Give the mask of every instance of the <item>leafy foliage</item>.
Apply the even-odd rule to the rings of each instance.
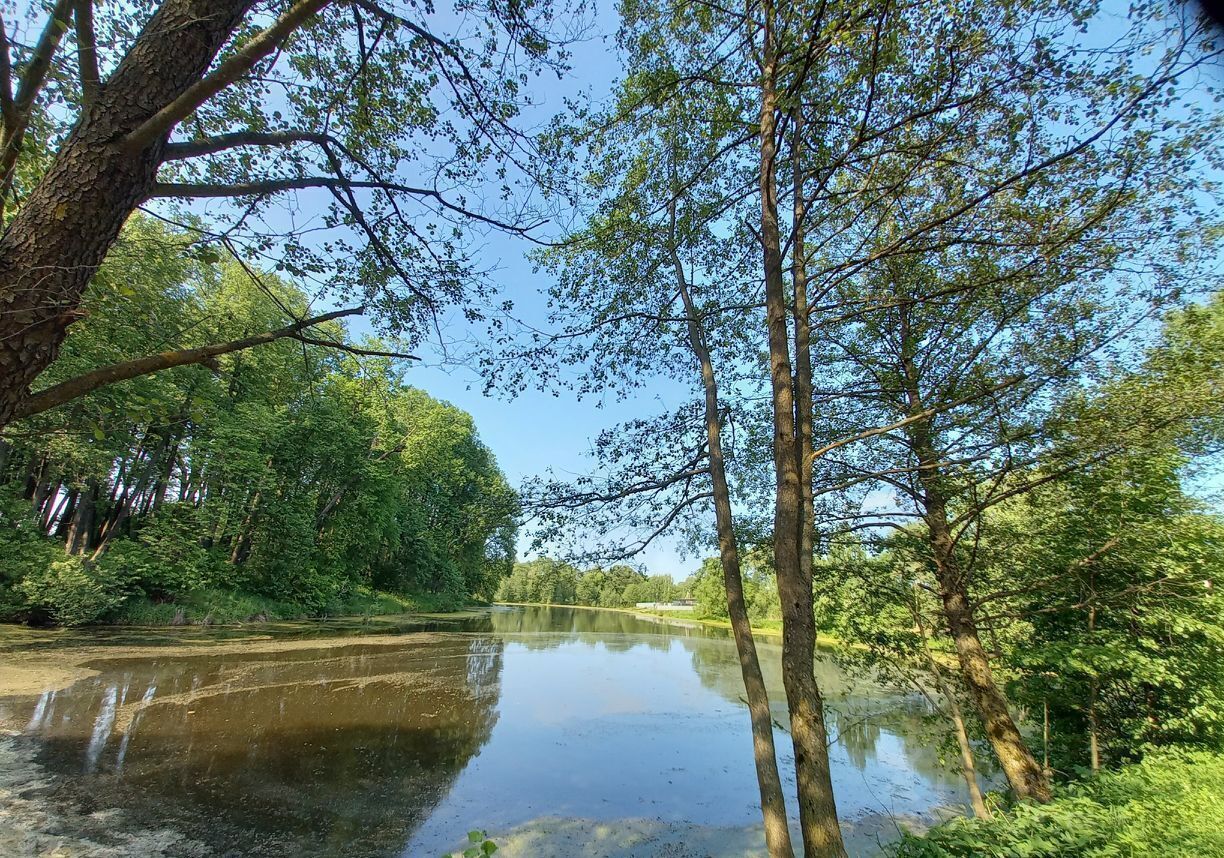
[[[4,615],[75,624],[117,615],[125,601],[186,602],[194,592],[229,591],[325,614],[350,603],[359,588],[444,596],[432,602],[458,604],[473,596],[489,598],[512,563],[517,500],[468,415],[405,384],[396,362],[384,357],[357,357],[318,345],[284,341],[225,356],[214,367],[186,366],[98,390],[83,399],[16,424],[0,448]],[[195,256],[178,233],[138,218],[93,285],[100,299],[86,320],[75,326],[59,359],[40,381],[50,385],[93,367],[156,351],[168,342],[211,342],[275,328],[307,309],[304,294],[271,275]],[[344,329],[332,323],[318,337],[342,344],[348,342]]]
[[[1048,805],[1021,804],[987,821],[959,819],[940,825],[923,836],[907,835],[892,851],[897,858],[953,858],[957,856],[989,856],[993,858],[1115,858],[1152,855],[1187,858],[1224,854],[1224,831],[1219,827],[1220,808],[1224,806],[1224,755],[1205,752],[1165,751],[1145,757],[1144,762],[1067,787]]]

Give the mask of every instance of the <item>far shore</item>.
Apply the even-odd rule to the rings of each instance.
[[[529,607],[552,607],[615,612],[658,619],[676,624],[682,623],[697,624],[708,627],[731,630],[730,620],[695,616],[692,612],[664,611],[626,607],[610,607],[569,604],[507,602],[495,602],[499,605]],[[780,637],[782,633],[780,621],[770,620],[768,627],[754,624],[750,627],[753,634]],[[817,638],[818,645],[835,647],[848,645],[840,639],[829,635],[819,634]]]

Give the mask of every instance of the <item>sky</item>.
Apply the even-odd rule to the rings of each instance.
[[[679,401],[676,391],[662,382],[647,385],[621,401],[614,395],[581,399],[568,392],[544,393],[532,388],[511,396],[509,392],[485,396],[483,380],[473,368],[451,365],[427,345],[415,350],[424,360],[407,368],[406,382],[471,413],[483,441],[492,450],[512,486],[552,470],[561,478],[591,473],[595,462],[589,455],[592,439],[602,430],[626,420],[674,407]],[[592,32],[575,48],[571,74],[560,83],[555,77],[537,79],[533,95],[539,104],[521,118],[527,123],[542,122],[565,109],[564,99],[584,92],[597,99],[608,94],[621,69],[614,52],[615,13],[609,2],[597,8]],[[548,327],[542,293],[550,283],[548,273],[534,271],[527,254],[534,246],[523,238],[490,231],[475,248],[474,262],[478,268],[496,271],[491,278],[505,296],[515,300],[515,315],[533,326]],[[677,541],[664,537],[651,544],[632,564],[644,566],[649,574],[669,574],[679,581],[697,568],[701,561]],[[519,559],[531,557],[527,528],[520,532]],[[454,320],[444,332],[447,337],[463,336],[465,325]],[[368,329],[368,321],[359,321],[349,326],[356,335]],[[476,326],[466,332],[477,336],[482,330]]]
[[[531,388],[512,394],[507,391],[485,396],[483,380],[474,368],[451,365],[425,343],[414,350],[426,359],[407,368],[405,381],[470,413],[485,443],[489,446],[513,486],[551,472],[562,478],[592,473],[596,465],[590,453],[592,439],[604,429],[631,418],[652,415],[675,408],[683,394],[667,383],[656,381],[634,391],[623,400],[613,394],[581,400],[569,392],[547,393]],[[574,50],[571,72],[562,82],[551,76],[534,79],[531,92],[538,105],[518,118],[524,128],[566,111],[565,99],[584,92],[598,102],[610,92],[621,71],[612,36],[616,26],[615,10],[609,1],[597,6],[591,32]],[[495,272],[491,278],[503,296],[514,299],[516,316],[536,328],[549,328],[542,293],[549,286],[549,273],[537,271],[526,255],[534,245],[520,237],[492,231],[475,244],[472,260],[476,268]],[[652,574],[669,574],[679,581],[697,568],[701,559],[676,540],[664,537],[652,543],[635,561]],[[481,335],[482,327],[465,325],[461,317],[443,331],[448,340]],[[519,559],[531,557],[528,527],[520,532]],[[1114,35],[1105,21],[1085,39],[1104,39]],[[361,320],[349,326],[356,335],[369,330],[369,321]],[[590,533],[585,538],[595,542],[602,534]]]

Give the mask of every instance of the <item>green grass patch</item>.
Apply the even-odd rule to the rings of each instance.
[[[956,858],[978,856],[993,858],[1140,858],[1145,855],[1166,858],[1204,858],[1224,855],[1224,754],[1201,751],[1168,750],[1151,753],[1143,762],[1069,784],[1048,805],[1022,804],[989,820],[958,819],[939,825],[922,836],[908,835],[894,847],[897,858]]]

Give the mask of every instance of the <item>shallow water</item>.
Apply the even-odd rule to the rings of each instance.
[[[508,855],[755,855],[762,849],[748,721],[734,645],[727,633],[604,611],[556,608],[497,608],[487,615],[417,627],[289,625],[274,636],[295,642],[292,648],[226,646],[217,652],[183,646],[183,636],[166,634],[170,649],[88,662],[97,675],[36,697],[0,699],[0,719],[38,741],[38,762],[57,780],[56,800],[89,807],[122,807],[125,825],[179,830],[219,855],[435,856],[457,846],[468,829],[486,829]],[[833,776],[838,806],[855,854],[868,855],[901,824],[921,823],[964,808],[963,782],[940,763],[940,732],[930,724],[921,701],[848,674],[824,656],[817,675],[828,698]],[[778,647],[765,640],[760,648],[777,722],[785,725]],[[136,640],[130,635],[61,639],[52,645],[114,643],[116,657]],[[788,738],[780,728],[776,736],[787,790],[795,782]],[[317,648],[301,643],[313,635],[329,638]],[[378,631],[378,637],[336,637]]]

